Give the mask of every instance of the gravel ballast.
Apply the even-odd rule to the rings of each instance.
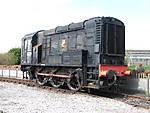
[[[86,95],[76,94],[70,94],[58,92],[50,91],[34,87],[28,87],[24,85],[13,84],[13,83],[0,82],[0,112],[13,113],[150,113],[150,111],[145,109],[139,108],[137,108],[119,101],[103,97],[99,97],[99,98]]]

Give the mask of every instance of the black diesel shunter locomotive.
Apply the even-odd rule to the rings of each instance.
[[[52,86],[57,87],[67,84],[70,89],[76,91],[83,87],[94,88],[100,89],[101,88],[113,86],[113,85],[118,83],[122,78],[126,77],[130,73],[127,71],[127,67],[124,63],[125,51],[125,28],[124,23],[117,19],[112,17],[96,17],[77,23],[72,23],[68,25],[64,26],[59,26],[53,29],[43,31],[39,31],[34,33],[28,34],[23,37],[22,42],[21,70],[24,72],[28,72],[30,79],[36,79],[39,84],[43,85],[48,82],[50,82]]]

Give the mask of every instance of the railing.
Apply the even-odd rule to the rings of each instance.
[[[18,78],[22,79],[23,77],[22,70],[21,72],[20,68],[10,69],[12,68],[1,68],[0,71],[0,77],[7,77],[14,78]]]

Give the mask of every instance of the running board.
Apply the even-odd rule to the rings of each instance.
[[[66,75],[53,74],[41,73],[37,73],[37,75],[44,76],[52,77],[65,78],[67,79],[71,77]]]

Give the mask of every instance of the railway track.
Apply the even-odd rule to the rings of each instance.
[[[101,97],[105,97],[121,101],[126,103],[135,107],[139,107],[147,109],[150,109],[150,98],[148,97],[144,97],[140,96],[132,95],[127,94],[114,91],[101,90],[87,89],[83,90],[79,92],[75,92],[67,89],[68,88],[55,88],[48,85],[44,86],[39,85],[35,82],[37,81],[33,81],[25,79],[10,78],[6,77],[0,77],[0,81],[3,82],[13,83],[26,85],[32,87],[36,87],[44,89],[49,90],[56,92],[59,92],[73,94],[77,94],[88,95],[93,96],[98,98]]]

